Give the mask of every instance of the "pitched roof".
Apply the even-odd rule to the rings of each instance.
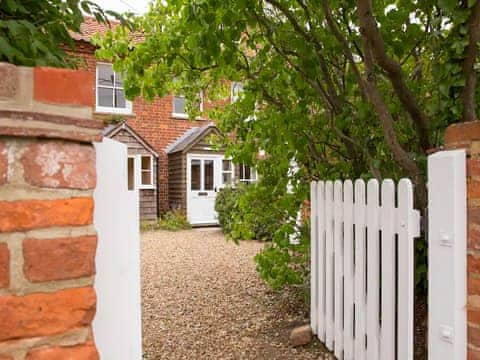
[[[99,33],[103,35],[109,28],[108,24],[104,24],[97,22],[96,18],[90,17],[85,17],[83,22],[80,26],[81,33],[77,33],[71,32],[70,34],[73,39],[78,41],[82,41],[89,42],[91,38],[94,34]],[[119,22],[111,20],[110,21],[112,29],[119,25]]]
[[[90,42],[91,38],[96,34],[104,35],[109,29],[114,29],[121,24],[116,20],[109,19],[110,24],[100,23],[93,17],[85,16],[84,21],[80,26],[80,33],[70,32],[70,35],[74,40],[79,41]],[[144,39],[144,36],[140,33],[136,32],[131,35],[136,43]]]
[[[217,127],[213,123],[209,123],[201,127],[195,127],[188,130],[181,136],[172,143],[166,147],[166,153],[169,154],[177,152],[186,150],[194,144],[204,136],[208,131],[213,129],[215,132],[220,133]]]
[[[126,131],[138,141],[145,148],[152,153],[155,157],[159,156],[152,146],[128,125],[125,120],[115,125],[109,125],[104,129],[103,133],[104,137],[112,138],[115,135],[122,130]]]

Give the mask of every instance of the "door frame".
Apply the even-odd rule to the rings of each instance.
[[[216,194],[220,190],[221,186],[222,166],[221,160],[225,158],[224,154],[213,154],[191,153],[186,153],[186,182],[185,186],[186,206],[186,212],[187,220],[190,221],[190,211],[191,207],[190,203],[191,183],[191,162],[192,158],[198,158],[215,160],[219,160],[216,165],[214,164],[214,189],[217,189]],[[205,225],[218,225],[217,221],[208,223],[191,224],[200,226]],[[203,179],[201,176],[201,182],[203,183]]]

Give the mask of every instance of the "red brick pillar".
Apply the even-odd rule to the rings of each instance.
[[[447,149],[465,148],[467,152],[467,222],[468,226],[467,259],[467,278],[468,296],[467,300],[468,342],[468,359],[480,359],[480,120],[475,122],[461,123],[452,125],[446,130],[445,137],[445,145]]]
[[[0,63],[0,359],[36,359],[98,359],[91,327],[96,307],[96,298],[93,286],[95,270],[96,233],[93,224],[93,191],[96,182],[95,151],[92,142],[101,140],[102,125],[92,119],[92,110],[88,107],[93,91],[88,72],[43,68],[32,69]]]

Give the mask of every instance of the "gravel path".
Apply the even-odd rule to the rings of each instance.
[[[286,305],[279,295],[269,290],[256,275],[253,257],[264,245],[253,241],[243,242],[239,245],[226,241],[218,229],[194,229],[189,231],[172,232],[160,231],[143,233],[142,238],[142,283],[144,359],[323,359],[323,352],[318,341],[306,347],[294,348],[288,345],[288,337],[292,324],[301,322],[303,315],[293,307]]]

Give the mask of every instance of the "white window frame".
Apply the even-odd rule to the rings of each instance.
[[[236,102],[239,98],[239,93],[243,91],[243,83],[241,82],[232,82],[231,84],[230,93],[230,97],[231,103],[232,103]],[[241,91],[235,95],[234,91],[234,87],[237,85],[241,85]]]
[[[258,174],[256,170],[253,166],[245,164],[241,163],[243,164],[239,164],[239,176],[238,174],[239,180],[240,182],[245,183],[254,183],[258,181]],[[248,166],[250,169],[250,179],[245,179],[247,178],[242,177],[242,173],[245,175],[245,166]],[[240,169],[242,168],[240,167],[244,167],[243,172]],[[252,174],[254,174],[254,178],[252,178]]]
[[[185,96],[183,95],[173,95],[172,98],[172,112],[171,116],[174,118],[181,119],[187,119],[189,118],[188,113],[181,113],[175,112],[175,98],[185,98]],[[200,92],[200,102],[199,106],[200,108],[200,112],[203,112],[204,108],[204,99],[203,92]],[[199,119],[201,118],[196,118]]]
[[[129,155],[128,158],[133,158],[134,160],[134,190],[147,189],[155,189],[154,180],[154,157],[151,155],[143,155],[140,154],[136,155]],[[150,184],[142,184],[142,157],[150,157]],[[128,175],[128,161],[127,163],[127,177]],[[128,182],[127,185],[128,187]]]
[[[137,155],[138,162],[139,166],[138,177],[139,175],[139,189],[152,189],[154,188],[153,175],[154,166],[153,165],[153,156],[149,155]],[[150,174],[150,183],[148,184],[142,184],[142,178],[143,173],[142,164],[142,158],[143,158],[146,157],[150,158],[150,170],[149,168]]]
[[[222,158],[221,169],[221,186],[222,188],[228,185],[233,186],[234,186],[235,180],[235,165],[232,160],[231,158]],[[230,173],[231,175],[231,183],[229,184],[225,184],[223,180],[223,175]],[[230,161],[230,170],[224,170],[223,167],[223,161]]]
[[[98,82],[99,74],[99,65],[107,65],[111,66],[113,71],[113,65],[109,63],[97,62],[96,65],[96,73],[95,88],[96,108],[96,112],[101,113],[124,114],[132,114],[132,102],[126,99],[125,100],[125,108],[121,108],[104,106],[99,106],[98,89],[99,87],[112,89],[114,94],[116,89],[120,89],[124,90],[124,87],[115,87],[115,80],[112,87],[103,85],[99,86]]]
[[[137,189],[137,185],[136,166],[136,156],[128,155],[127,158],[127,187],[128,191],[134,191]],[[130,159],[133,159],[133,188],[131,189],[129,189],[128,184],[129,173],[128,172],[128,163]]]

